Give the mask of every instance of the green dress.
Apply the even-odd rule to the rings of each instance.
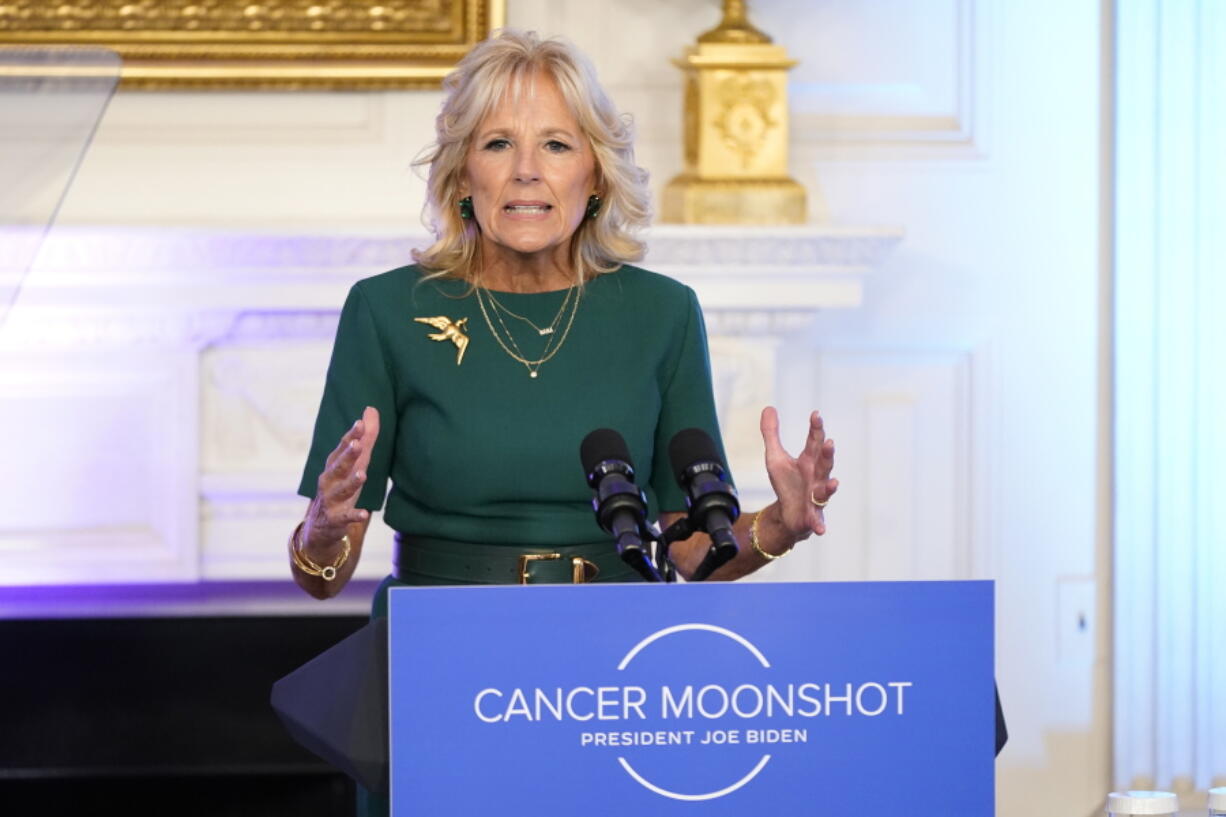
[[[671,472],[666,447],[677,430],[702,427],[719,443],[704,323],[694,291],[671,279],[630,265],[597,277],[584,286],[569,332],[562,340],[570,310],[564,311],[555,334],[559,348],[534,377],[499,345],[465,281],[423,280],[420,268],[411,265],[363,280],[353,286],[342,310],[324,392],[299,493],[312,498],[326,458],[368,404],[380,412],[380,429],[358,506],[373,511],[385,506],[384,522],[406,536],[458,542],[532,547],[611,542],[595,521],[579,454],[581,440],[595,428],[612,428],[625,438],[651,513],[685,510],[684,498]],[[565,291],[532,294],[494,293],[502,307],[542,327],[550,325],[566,297]],[[548,340],[523,320],[489,313],[500,332],[505,324],[526,359],[539,359]],[[469,340],[461,358],[454,342],[429,338],[440,329],[414,319],[438,317],[458,325]],[[372,614],[385,616],[388,577],[375,596]],[[387,813],[385,803],[368,803],[359,813]]]

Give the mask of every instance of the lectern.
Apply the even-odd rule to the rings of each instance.
[[[479,814],[702,815],[890,813],[899,791],[924,792],[928,814],[991,814],[994,808],[994,755],[1001,739],[993,680],[993,585],[989,582],[838,583],[439,587],[392,588],[387,629],[389,784],[393,816]],[[352,675],[379,675],[360,655],[378,655],[382,633],[377,623],[359,637],[345,662]],[[380,739],[374,697],[347,728],[345,741],[367,740],[366,760]],[[350,759],[339,761],[367,785],[382,787],[383,777]],[[359,691],[351,684],[333,689],[343,700]]]

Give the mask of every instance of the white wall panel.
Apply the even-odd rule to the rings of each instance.
[[[286,571],[285,542],[289,532],[302,517],[308,500],[296,495],[304,455],[309,447],[336,326],[336,312],[270,315],[238,322],[235,329],[204,352],[201,369],[201,570],[205,580],[284,578]],[[375,513],[355,577],[377,579],[387,574],[392,552],[392,532]]]
[[[897,155],[900,148],[959,147],[967,157],[972,155],[979,74],[978,49],[988,50],[981,19],[984,3],[971,0],[854,2],[850,0],[827,0],[816,4],[793,0],[758,4],[754,17],[801,63],[792,71],[790,85],[794,142],[798,145],[836,143],[862,148],[880,147]]]
[[[107,112],[105,143],[153,146],[172,146],[186,149],[221,144],[230,146],[269,147],[282,152],[294,145],[380,144],[390,139],[388,115],[396,95],[380,93],[190,93],[126,92],[117,94]],[[155,110],[159,115],[154,119],[148,115]]]
[[[998,679],[1012,738],[998,762],[998,814],[1009,816],[1041,812],[1087,816],[1101,808],[1109,779],[1110,630],[1098,616],[1110,612],[1097,599],[1110,599],[1109,527],[1100,513],[1108,474],[1098,456],[1110,423],[1099,411],[1100,384],[1107,375],[1099,355],[1101,189],[1104,134],[1101,129],[1100,21],[1098,4],[984,2],[973,4],[974,99],[989,99],[991,110],[974,103],[972,123],[977,160],[952,150],[926,153],[902,142],[858,152],[797,145],[798,172],[810,187],[820,185],[835,221],[902,223],[907,241],[878,274],[869,277],[862,309],[820,315],[806,338],[816,358],[844,352],[963,350],[967,419],[962,513],[957,514],[965,575],[996,580]],[[825,539],[804,544],[797,557],[828,560],[814,571],[823,576],[853,575],[873,558],[856,550],[895,510],[865,522],[857,491],[897,490],[872,475],[868,459],[877,448],[860,432],[870,421],[836,409],[846,399],[838,392],[865,389],[851,376],[836,390],[824,375],[820,384],[788,401],[792,424],[811,404],[822,408],[840,451],[837,474],[843,482]],[[1069,644],[1078,594],[1093,601],[1085,626],[1097,639],[1075,659],[1061,657],[1061,644]],[[882,403],[873,422],[903,429],[905,409]],[[903,447],[889,463],[896,468],[921,459]],[[990,141],[981,139],[983,119],[991,120]],[[861,4],[860,15],[874,15],[879,4]],[[892,554],[910,566],[910,551]],[[941,434],[939,423],[919,432]]]
[[[810,363],[820,397],[810,402],[822,412],[829,434],[836,440],[839,493],[827,512],[830,533],[802,544],[771,574],[773,578],[840,581],[953,579],[972,578],[968,536],[971,430],[968,420],[970,355],[962,352],[920,352],[902,350],[826,351]],[[799,409],[786,415],[796,427],[804,416],[796,395],[791,396]],[[801,380],[797,383],[808,392],[811,383]]]
[[[80,351],[73,355],[3,353],[0,360],[0,427],[6,428],[5,487],[0,494],[0,552],[4,553],[0,585],[194,580],[198,575],[196,560],[197,515],[196,492],[196,365],[193,351],[157,353],[112,349],[111,353]]]
[[[408,231],[417,227],[423,199],[421,182],[411,169],[412,158],[430,141],[441,95],[437,91],[338,94],[256,93],[197,93],[169,94],[120,91],[113,100],[64,205],[61,223],[256,225],[306,224],[401,225]]]

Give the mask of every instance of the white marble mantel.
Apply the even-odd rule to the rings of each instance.
[[[74,228],[54,231],[0,332],[0,420],[6,429],[32,428],[10,450],[9,462],[28,462],[28,479],[0,500],[0,550],[6,554],[0,585],[111,584],[275,579],[284,575],[284,538],[304,503],[294,495],[340,305],[355,280],[406,263],[425,237],[378,231],[323,234],[300,231],[233,232],[180,229]],[[780,338],[807,325],[820,310],[858,306],[865,277],[902,239],[901,229],[840,227],[730,228],[663,226],[651,230],[646,265],[695,287],[706,313],[724,429],[744,428],[739,407],[773,399],[775,350]],[[748,498],[765,489],[764,478],[755,471],[759,441],[725,433],[730,459]],[[385,572],[391,540],[372,535],[359,574],[368,578]]]
[[[334,310],[347,289],[356,279],[410,262],[410,251],[427,243],[424,235],[396,236],[387,231],[325,235],[291,232],[232,232],[183,229],[65,228],[54,231],[41,251],[35,270],[27,278],[20,301],[22,311],[33,310],[41,320],[53,317],[43,309],[138,312],[149,307],[184,314]],[[856,306],[860,302],[863,276],[888,255],[903,235],[899,228],[805,227],[741,228],[666,225],[653,228],[646,237],[650,251],[642,264],[696,287],[707,310],[810,310]],[[21,332],[38,331],[22,320]]]

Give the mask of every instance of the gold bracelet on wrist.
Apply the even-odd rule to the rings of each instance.
[[[768,561],[773,561],[781,558],[789,553],[790,549],[786,550],[782,553],[778,554],[772,554],[764,550],[761,546],[758,536],[758,525],[763,511],[759,511],[755,513],[750,526],[750,544],[752,549],[758,554]]]
[[[328,582],[332,581],[336,578],[338,570],[347,562],[351,551],[351,544],[348,535],[344,535],[340,541],[343,550],[332,565],[320,566],[312,560],[301,550],[302,546],[300,535],[305,522],[300,522],[295,529],[290,540],[290,551],[295,566],[306,575],[317,576]]]

